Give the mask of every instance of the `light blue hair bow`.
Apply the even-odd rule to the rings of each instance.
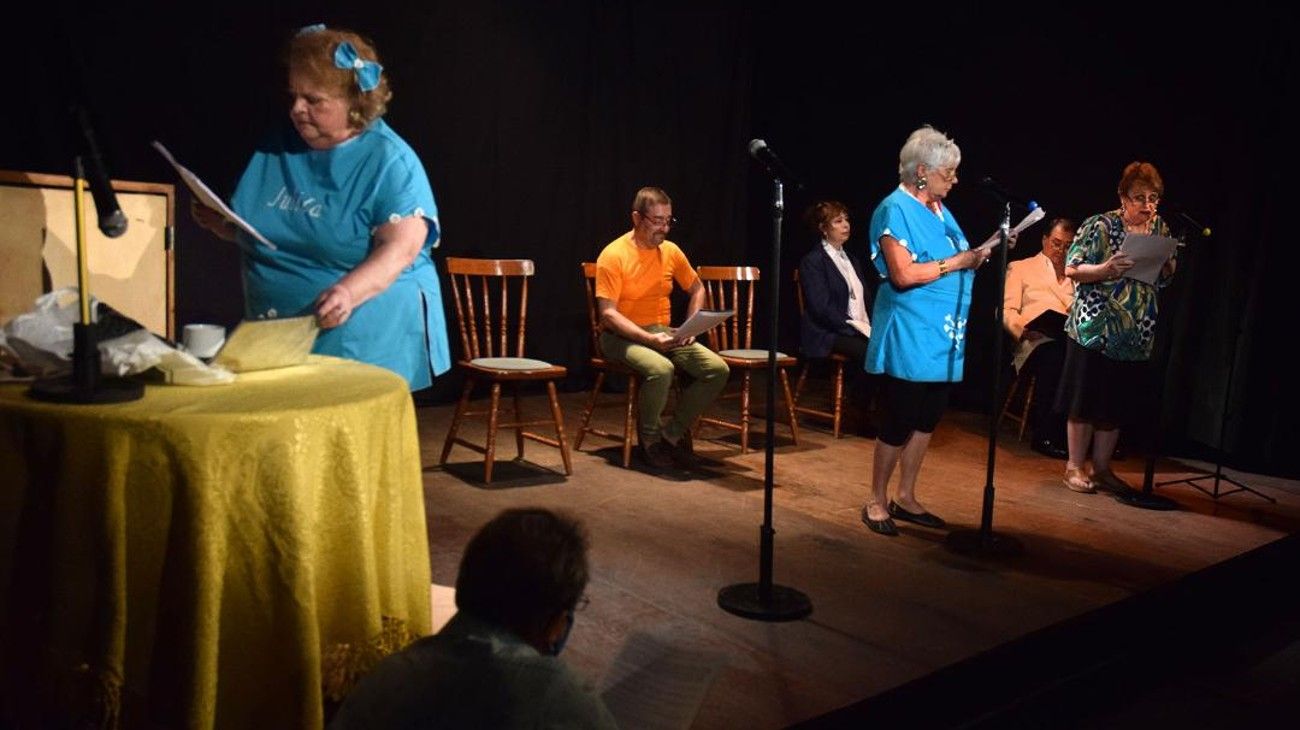
[[[379,63],[361,58],[353,45],[347,41],[343,41],[337,47],[334,54],[334,63],[337,68],[344,69],[352,69],[361,92],[369,92],[375,89],[379,84],[382,71],[382,67]]]

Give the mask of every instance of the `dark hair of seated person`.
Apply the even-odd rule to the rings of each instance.
[[[507,509],[481,528],[465,548],[456,583],[455,601],[458,609],[507,629],[527,640],[543,635],[551,621],[559,614],[573,609],[583,594],[589,577],[587,558],[588,539],[584,530],[576,521],[543,508]]]

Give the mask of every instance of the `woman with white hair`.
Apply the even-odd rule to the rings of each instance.
[[[965,334],[974,270],[988,258],[990,252],[972,248],[943,200],[956,183],[961,151],[951,138],[927,125],[913,131],[900,151],[900,185],[876,207],[869,226],[871,259],[882,281],[871,318],[873,330],[865,360],[866,371],[883,375],[881,389],[882,421],[876,443],[872,473],[872,492],[860,515],[864,523],[876,534],[897,536],[896,519],[932,528],[944,528],[945,522],[922,507],[915,497],[915,482],[932,433],[947,404],[951,384],[962,379]],[[886,501],[888,485],[897,464],[902,463],[896,499]]]

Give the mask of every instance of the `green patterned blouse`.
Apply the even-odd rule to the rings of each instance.
[[[1170,278],[1161,272],[1155,286],[1130,278],[1077,284],[1075,295],[1065,326],[1066,334],[1085,348],[1098,351],[1110,358],[1123,361],[1144,361],[1150,359],[1157,315],[1157,290],[1167,285]],[[1119,209],[1088,218],[1081,225],[1067,254],[1066,266],[1101,263],[1120,250],[1126,236]],[[1152,230],[1157,235],[1169,235],[1168,227],[1162,219],[1156,216]]]

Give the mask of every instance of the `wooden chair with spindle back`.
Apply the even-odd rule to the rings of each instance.
[[[518,459],[524,458],[524,439],[531,439],[560,449],[566,476],[573,473],[555,381],[566,376],[565,367],[525,357],[524,352],[529,280],[534,274],[534,263],[530,260],[453,258],[445,259],[451,280],[463,357],[456,363],[465,375],[465,385],[446,438],[439,463],[445,465],[454,443],[485,454],[484,482],[491,483],[498,428],[513,428]],[[545,381],[551,414],[551,419],[522,421],[519,384],[532,381]],[[488,420],[486,443],[481,446],[457,437],[464,417],[486,415]],[[469,411],[470,397],[476,382],[490,383],[490,405],[487,411]],[[513,384],[514,421],[500,422],[499,405],[503,383]],[[550,424],[555,429],[555,439],[531,431],[526,428]],[[512,303],[511,288],[518,292]]]
[[[741,373],[741,385],[738,391],[722,394],[719,400],[739,397],[740,401],[740,421],[734,421],[714,416],[702,416],[698,422],[740,431],[741,454],[748,451],[751,423],[750,392],[753,373],[767,368],[769,355],[767,349],[752,349],[752,329],[756,284],[761,277],[758,267],[728,266],[700,266],[697,271],[706,292],[706,307],[719,310],[734,309],[735,315],[707,333],[710,347],[724,360],[733,371]],[[794,444],[799,444],[798,425],[786,369],[797,364],[796,358],[777,351],[776,364],[784,396],[785,408]]]

